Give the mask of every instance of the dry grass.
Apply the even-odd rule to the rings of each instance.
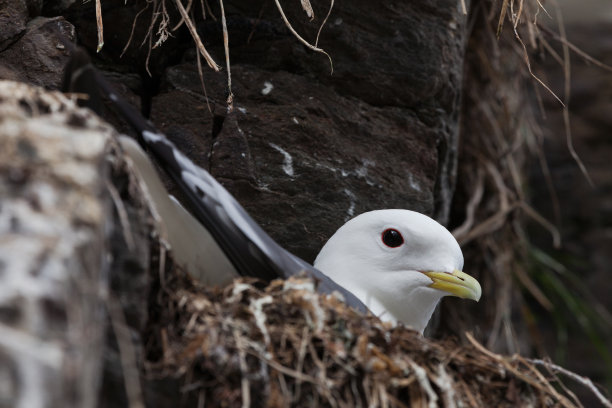
[[[488,333],[487,347],[512,352],[525,351],[517,333],[524,330],[512,320],[511,305],[516,301],[515,280],[547,310],[551,310],[553,305],[527,272],[525,264],[528,242],[524,229],[525,220],[529,219],[549,231],[555,248],[561,246],[561,235],[554,224],[531,207],[525,192],[524,169],[529,157],[538,157],[547,175],[548,170],[542,149],[543,140],[538,121],[531,102],[532,90],[552,92],[532,70],[530,56],[537,48],[541,38],[537,18],[540,13],[547,14],[538,0],[506,0],[502,2],[483,0],[473,3],[469,18],[470,34],[465,68],[463,116],[457,191],[464,208],[456,208],[456,217],[462,221],[453,231],[470,263],[470,270],[488,271],[485,297],[496,300],[485,319],[484,332]],[[549,188],[554,205],[558,207],[557,198],[549,182]]]
[[[132,28],[132,33],[126,43],[123,52],[125,52],[132,42],[134,30],[140,15],[148,9],[152,8],[151,18],[146,35],[142,44],[147,43],[149,53],[147,57],[146,66],[147,71],[151,51],[160,46],[177,30],[184,24],[188,29],[196,47],[200,78],[203,83],[199,57],[203,57],[210,68],[217,72],[222,69],[207,50],[196,28],[196,22],[200,17],[205,20],[208,14],[213,20],[217,21],[208,4],[208,0],[200,0],[201,16],[195,16],[194,0],[188,0],[187,5],[183,5],[183,0],[147,0],[146,5],[135,17]],[[329,11],[319,27],[314,44],[303,38],[293,27],[287,17],[279,0],[274,0],[283,21],[290,32],[304,45],[313,51],[324,54],[329,60],[331,73],[333,73],[333,63],[330,55],[318,46],[319,36],[334,6],[334,0],[331,1]],[[226,101],[228,112],[233,111],[233,102],[234,96],[232,91],[229,43],[223,0],[219,0],[220,7],[227,76],[228,94]],[[98,39],[97,53],[103,48],[104,42],[101,0],[96,0],[96,19]],[[171,17],[167,9],[167,1],[173,3],[182,18],[172,27]],[[301,0],[301,7],[310,19],[314,20],[314,12],[309,0]],[[156,37],[155,43],[152,41]]]
[[[537,1],[499,1],[482,0],[474,3],[467,22],[470,29],[464,71],[463,104],[456,200],[453,216],[457,227],[452,231],[462,247],[471,273],[478,271],[483,284],[483,299],[489,299],[488,309],[467,324],[480,324],[480,339],[485,340],[487,348],[511,353],[529,351],[521,344],[520,333],[525,331],[512,314],[512,306],[517,304],[516,280],[545,308],[550,309],[553,304],[532,280],[523,262],[526,257],[525,218],[530,218],[549,230],[555,245],[560,245],[560,235],[555,226],[530,207],[525,191],[524,173],[525,163],[532,154],[540,151],[541,137],[530,99],[530,90],[535,85],[528,60],[529,54],[521,38],[527,38],[530,47],[537,43],[538,35],[534,19],[539,9]],[[457,316],[465,312],[460,306],[459,310],[444,310],[446,328],[460,334],[464,326],[457,326]]]
[[[473,3],[469,22],[471,30],[465,68],[464,99],[460,158],[457,181],[458,204],[454,214],[458,227],[453,231],[463,248],[469,271],[479,271],[484,290],[483,299],[490,299],[486,311],[479,311],[470,323],[480,325],[479,337],[488,348],[506,353],[541,353],[548,348],[541,342],[540,328],[526,299],[534,299],[549,315],[542,318],[564,321],[568,326],[574,320],[583,331],[580,336],[599,351],[607,338],[598,338],[597,330],[585,328],[582,320],[587,320],[587,326],[599,327],[610,324],[599,318],[593,298],[567,280],[563,281],[558,271],[534,260],[534,250],[524,226],[530,221],[549,231],[553,246],[560,247],[562,238],[556,227],[560,220],[559,199],[554,189],[544,150],[544,133],[541,129],[541,118],[546,114],[533,105],[534,93],[539,100],[541,92],[552,92],[532,68],[530,57],[537,53],[555,58],[565,77],[564,89],[556,97],[563,109],[566,131],[565,137],[568,149],[588,181],[588,173],[573,148],[568,112],[570,75],[569,50],[573,51],[586,60],[595,63],[603,69],[609,69],[579,50],[567,41],[558,12],[549,14],[538,0],[502,1],[483,0]],[[538,214],[529,204],[528,186],[525,177],[527,166],[535,160],[540,166],[549,191],[553,209],[552,214]],[[466,310],[461,307],[443,310],[446,329],[460,334],[465,326],[454,322]],[[557,20],[559,34],[538,24],[541,18]],[[567,304],[580,304],[586,311],[577,314],[567,312]],[[560,42],[563,52],[558,54],[548,41]],[[555,290],[544,283],[549,278],[558,283]],[[609,352],[604,352],[601,358],[609,358]]]
[[[166,284],[161,287],[152,315],[158,318],[149,325],[147,375],[151,378],[179,378],[184,382],[183,391],[186,401],[205,401],[213,406],[274,406],[314,406],[453,407],[460,406],[475,407],[492,406],[581,407],[573,394],[563,387],[555,374],[560,368],[542,360],[531,361],[518,355],[507,357],[491,352],[466,333],[468,344],[461,346],[455,340],[432,341],[409,329],[401,327],[393,328],[371,316],[365,317],[348,308],[336,298],[317,295],[311,281],[304,278],[273,282],[266,288],[251,280],[239,280],[224,289],[203,288],[185,276],[173,272],[165,277]],[[577,376],[572,378],[589,387],[606,406],[612,406],[587,379]]]

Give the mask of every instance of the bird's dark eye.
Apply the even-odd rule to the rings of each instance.
[[[400,232],[395,229],[390,228],[383,231],[382,236],[382,240],[385,245],[389,247],[394,248],[401,246],[405,242]]]

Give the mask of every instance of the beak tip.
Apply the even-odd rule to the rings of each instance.
[[[482,290],[480,284],[474,278],[475,286],[475,295],[472,299],[476,302],[479,302],[481,298],[482,294]]]

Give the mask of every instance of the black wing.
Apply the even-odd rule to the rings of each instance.
[[[323,293],[340,292],[348,305],[362,312],[367,312],[367,308],[357,297],[311,265],[287,251],[274,241],[248,214],[229,192],[205,170],[195,164],[133,107],[117,94],[109,83],[97,69],[79,53],[77,62],[73,59],[69,65],[70,71],[66,73],[65,83],[70,84],[68,91],[87,93],[90,98],[90,106],[99,106],[96,100],[98,90],[109,99],[116,110],[131,126],[137,133],[140,145],[151,154],[165,172],[170,176],[183,192],[192,206],[195,218],[208,230],[240,275],[256,277],[266,281],[281,277],[286,278],[305,272],[319,281],[318,290]]]

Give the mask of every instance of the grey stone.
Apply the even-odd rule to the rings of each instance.
[[[28,22],[25,30],[19,39],[10,46],[0,52],[0,79],[9,79],[54,89],[59,89],[63,67],[68,60],[69,54],[60,38],[69,42],[74,41],[75,37],[74,27],[62,17],[47,18],[43,17],[38,17]]]

